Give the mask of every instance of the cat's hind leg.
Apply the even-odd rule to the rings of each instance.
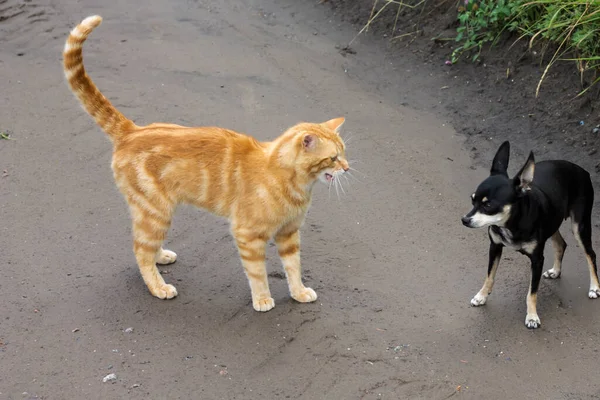
[[[170,226],[171,217],[170,212],[159,212],[157,208],[153,208],[151,212],[149,207],[141,207],[130,202],[131,211],[133,222],[134,251],[137,263],[143,279],[152,295],[162,299],[170,299],[178,295],[175,286],[165,283],[155,263],[167,263],[174,262],[176,257],[175,253],[165,250],[161,247]]]

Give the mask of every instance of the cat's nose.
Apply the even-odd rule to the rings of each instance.
[[[348,167],[343,167],[343,169],[346,173],[347,172],[351,169]]]

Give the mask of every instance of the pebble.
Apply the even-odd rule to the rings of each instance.
[[[112,381],[115,381],[117,379],[117,375],[113,373],[106,375],[103,379],[103,381],[104,383]]]
[[[592,133],[594,134],[598,134],[600,131],[600,125],[592,129]]]
[[[125,329],[124,332],[127,333],[131,333],[135,330],[131,327],[129,327]]]

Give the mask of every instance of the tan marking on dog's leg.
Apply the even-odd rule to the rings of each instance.
[[[475,295],[471,301],[471,306],[480,306],[485,304],[487,300],[488,295],[492,292],[495,277],[497,269],[499,265],[500,257],[497,257],[494,261],[492,269],[490,274],[486,278],[482,287],[479,292]]]
[[[561,274],[562,262],[567,245],[559,231],[557,231],[551,238],[552,243],[554,250],[554,263],[552,268],[543,273],[543,277],[549,279],[555,279],[559,278]]]
[[[537,302],[537,293],[531,294],[531,287],[526,299],[527,307],[527,313],[526,317],[525,324],[527,328],[534,329],[538,328],[542,324],[537,314],[537,310],[536,306]]]

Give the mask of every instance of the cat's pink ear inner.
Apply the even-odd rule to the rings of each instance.
[[[332,119],[322,124],[325,126],[335,132],[339,134],[339,131],[341,127],[344,123],[345,122],[345,118],[344,117],[340,117],[338,118]]]
[[[312,149],[315,147],[316,143],[316,137],[313,135],[308,134],[304,136],[303,141],[303,145],[305,149]]]

